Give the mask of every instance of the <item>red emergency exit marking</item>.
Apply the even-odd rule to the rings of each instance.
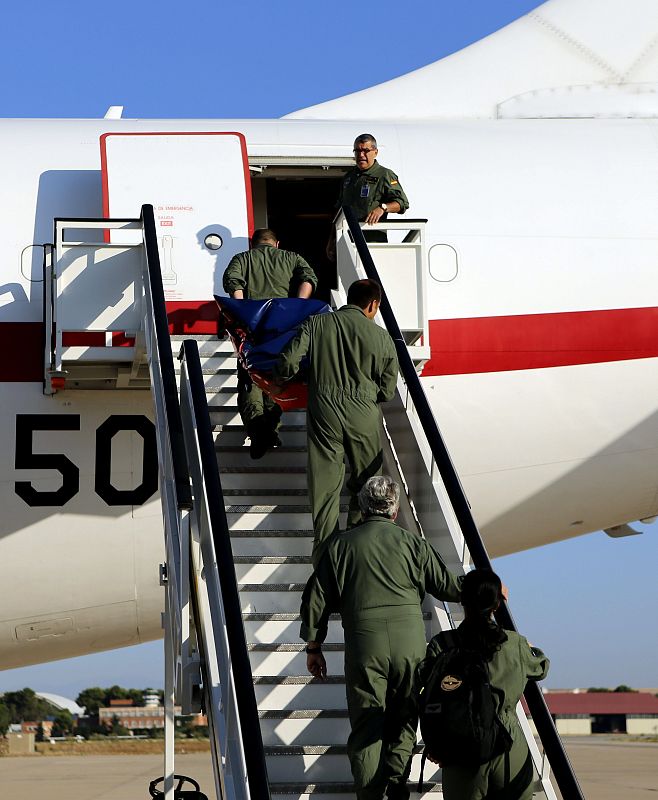
[[[173,226],[173,221],[171,220],[161,220],[160,223],[161,226]]]

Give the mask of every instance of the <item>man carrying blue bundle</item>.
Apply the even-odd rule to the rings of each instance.
[[[383,460],[381,437],[381,403],[391,400],[395,393],[398,373],[398,362],[395,347],[389,333],[374,322],[381,300],[381,287],[372,279],[357,280],[349,287],[346,305],[332,313],[312,316],[302,322],[295,336],[284,349],[274,369],[274,378],[282,384],[296,376],[304,356],[308,357],[308,398],[307,425],[309,489],[314,529],[313,564],[317,565],[327,541],[339,528],[340,495],[345,475],[344,456],[352,469],[346,486],[351,496],[346,526],[351,527],[362,521],[356,496],[368,479],[381,471]]]
[[[252,235],[250,250],[236,254],[231,260],[223,276],[223,288],[231,298],[257,300],[289,297],[310,298],[317,285],[316,274],[307,262],[296,253],[280,249],[276,234],[268,229],[256,229]],[[271,447],[280,446],[281,442],[277,433],[282,412],[280,406],[253,384],[249,374],[242,366],[238,365],[238,409],[250,440],[250,456],[259,460]]]

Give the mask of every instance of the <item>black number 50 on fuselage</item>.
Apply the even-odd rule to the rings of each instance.
[[[141,505],[158,490],[158,470],[156,436],[154,424],[144,415],[111,415],[96,429],[95,456],[95,492],[108,506]],[[15,469],[48,469],[58,471],[62,477],[61,486],[55,490],[37,490],[30,481],[15,481],[15,492],[28,505],[33,507],[54,506],[62,507],[79,492],[79,467],[62,453],[34,453],[33,448],[33,435],[35,431],[80,431],[80,414],[17,414],[16,419]],[[135,489],[119,490],[111,484],[112,438],[121,431],[134,431],[143,438],[142,481]]]

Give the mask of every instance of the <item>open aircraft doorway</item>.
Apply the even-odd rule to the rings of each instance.
[[[268,227],[275,231],[279,239],[281,248],[297,252],[306,259],[316,272],[319,282],[316,297],[329,301],[331,289],[336,287],[336,265],[326,257],[325,249],[336,212],[336,202],[339,194],[342,176],[351,163],[351,159],[345,159],[345,165],[327,166],[256,165],[251,162],[255,227]]]

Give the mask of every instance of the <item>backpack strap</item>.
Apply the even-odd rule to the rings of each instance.
[[[459,646],[459,641],[456,629],[448,629],[438,634],[436,638],[440,641],[442,651],[444,650],[453,649]]]
[[[421,761],[420,774],[417,789],[418,793],[422,794],[424,790],[423,787],[423,783],[424,767],[426,762],[427,756],[427,748],[425,747],[422,754]]]

